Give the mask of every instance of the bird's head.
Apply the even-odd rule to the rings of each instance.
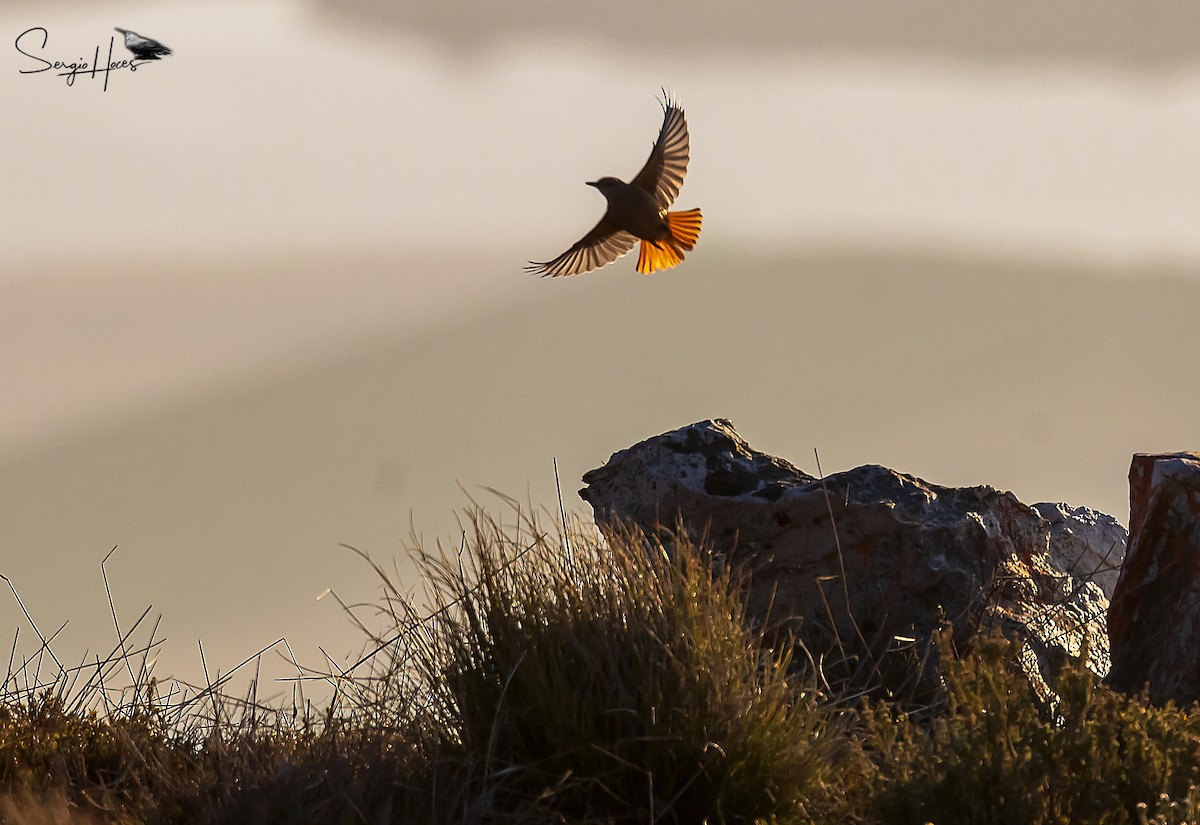
[[[610,176],[606,176],[594,181],[587,181],[587,185],[592,186],[603,192],[611,191],[623,183],[619,180]]]

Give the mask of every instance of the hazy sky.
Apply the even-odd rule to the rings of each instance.
[[[695,150],[687,196],[711,204],[714,235],[787,248],[834,235],[877,243],[965,243],[1023,253],[1051,249],[1089,256],[1200,257],[1200,240],[1192,230],[1200,206],[1199,173],[1187,154],[1200,136],[1200,75],[1195,66],[1154,73],[1077,63],[974,63],[919,56],[692,49],[680,42],[654,53],[576,37],[505,39],[467,49],[401,30],[374,33],[312,15],[302,3],[203,3],[10,6],[1,12],[7,32],[38,25],[51,29],[45,56],[70,60],[108,42],[111,20],[131,16],[150,33],[168,26],[178,59],[110,76],[107,93],[92,79],[68,89],[61,78],[16,73],[39,65],[10,48],[6,57],[3,177],[7,259],[18,264],[68,256],[91,261],[116,258],[130,268],[151,269],[157,255],[381,243],[411,247],[466,242],[485,248],[573,236],[597,211],[597,196],[579,185],[602,171],[629,176],[638,169],[659,123],[654,97],[660,84],[674,88],[688,109]]]
[[[581,473],[633,441],[704,417],[731,416],[751,442],[804,466],[817,446],[829,471],[873,460],[947,484],[995,483],[1025,497],[1094,505],[1124,520],[1125,470],[1132,450],[1197,448],[1195,362],[1188,339],[1200,281],[1200,65],[1173,47],[1169,66],[1104,62],[1105,49],[1021,50],[1016,56],[895,43],[876,49],[878,26],[865,16],[860,42],[842,4],[831,43],[754,48],[755,31],[725,31],[718,11],[693,3],[694,29],[656,49],[615,35],[616,5],[594,22],[557,19],[550,34],[517,13],[484,37],[469,4],[412,5],[413,17],[369,23],[299,2],[11,3],[0,9],[5,56],[0,61],[0,382],[9,391],[0,411],[0,567],[52,626],[71,618],[65,648],[104,647],[98,561],[117,544],[131,613],[153,602],[173,636],[166,667],[194,676],[197,637],[225,664],[282,634],[303,651],[348,649],[354,634],[313,596],[332,584],[351,601],[372,598],[371,577],[336,545],[347,540],[386,558],[400,549],[411,519],[433,536],[450,536],[463,485],[486,484],[551,505],[550,460],[559,458],[569,507]],[[524,276],[522,262],[555,256],[596,222],[604,203],[583,181],[638,171],[661,123],[658,87],[673,88],[688,111],[693,158],[679,205],[704,209],[702,243],[681,269],[643,280],[628,259],[589,277],[550,282]],[[25,29],[48,29],[47,59],[90,59],[118,25],[166,42],[176,53],[157,64],[67,84],[12,47]],[[1175,29],[1157,17],[1136,30],[1143,53]],[[763,31],[786,7],[764,5]],[[21,624],[19,611],[0,602],[0,616]],[[1105,37],[1121,37],[1116,14]]]

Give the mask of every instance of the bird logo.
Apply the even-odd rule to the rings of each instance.
[[[172,55],[172,49],[155,40],[141,36],[135,32],[117,27],[114,29],[124,35],[124,44],[134,55],[136,60],[158,60],[163,56]]]
[[[689,136],[684,112],[675,99],[664,90],[663,99],[664,120],[649,159],[630,184],[610,176],[587,182],[605,196],[608,208],[598,224],[565,252],[550,261],[532,262],[525,268],[527,272],[554,277],[582,274],[604,266],[627,254],[641,241],[637,270],[644,275],[673,267],[682,261],[686,252],[693,249],[700,234],[702,217],[699,209],[668,212],[682,186],[689,159]]]

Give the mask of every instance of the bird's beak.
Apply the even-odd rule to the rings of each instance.
[[[598,188],[598,181],[590,181],[586,182],[586,186],[587,185]]]
[[[126,30],[119,28],[114,27],[116,28],[114,29],[120,33],[125,34],[126,32]]]

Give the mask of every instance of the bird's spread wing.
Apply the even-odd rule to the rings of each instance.
[[[547,262],[532,262],[525,268],[527,272],[554,277],[581,274],[611,263],[631,251],[639,239],[629,232],[615,229],[610,223],[606,215],[593,229],[562,254]]]
[[[664,121],[658,137],[647,162],[632,182],[651,193],[660,209],[665,209],[671,205],[681,189],[688,165],[690,142],[684,112],[676,100],[664,92]]]

